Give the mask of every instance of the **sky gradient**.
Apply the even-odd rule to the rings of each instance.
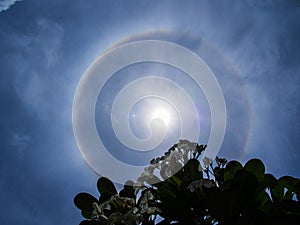
[[[30,225],[34,224],[53,225],[78,224],[81,220],[80,212],[73,205],[73,199],[76,194],[83,191],[96,194],[96,181],[98,176],[90,169],[81,156],[75,142],[72,126],[72,105],[77,85],[88,66],[106,50],[118,43],[146,39],[158,39],[176,42],[191,49],[201,56],[214,72],[223,90],[228,110],[228,129],[219,155],[244,162],[253,157],[263,159],[268,171],[277,176],[288,175],[300,177],[300,33],[300,2],[295,0],[279,1],[274,0],[224,1],[96,1],[64,0],[42,1],[26,0],[18,1],[0,0],[0,101],[1,105],[0,177],[0,225]]]

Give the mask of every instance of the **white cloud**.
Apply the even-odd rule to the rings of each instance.
[[[61,60],[61,48],[64,35],[64,30],[60,25],[52,21],[44,19],[39,19],[36,24],[36,28],[34,34],[27,34],[22,36],[18,34],[10,35],[10,39],[15,40],[19,46],[23,46],[21,51],[15,53],[13,62],[11,63],[18,66],[14,80],[14,87],[17,94],[25,104],[27,109],[40,117],[46,117],[46,115],[52,105],[48,103],[53,100],[57,90],[53,90],[53,87],[57,87],[59,83],[59,78],[53,76],[53,71],[55,67]]]
[[[37,22],[38,35],[35,36],[33,40],[34,45],[40,49],[44,59],[44,63],[48,66],[52,66],[56,64],[59,58],[60,54],[60,50],[63,39],[64,31],[62,27],[58,24],[52,21],[45,19],[39,19]]]
[[[0,0],[0,12],[8,10],[11,6],[15,4],[17,2],[22,0]]]

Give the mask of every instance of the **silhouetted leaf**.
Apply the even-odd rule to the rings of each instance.
[[[243,207],[247,205],[249,201],[253,198],[255,192],[258,185],[258,181],[255,175],[248,171],[244,169],[237,171],[233,181],[233,184],[235,192],[236,198],[237,196],[239,198],[239,202]]]
[[[80,193],[76,195],[74,199],[74,204],[80,209],[88,212],[92,212],[93,210],[93,208],[92,203],[95,202],[97,203],[98,201],[95,197],[87,193]]]
[[[181,171],[182,177],[185,183],[185,188],[192,182],[196,180],[199,180],[203,178],[203,173],[198,170],[199,166],[199,161],[195,159],[190,159],[183,168],[183,171]],[[180,174],[179,172],[178,174]]]
[[[97,186],[98,190],[101,195],[106,193],[107,195],[107,193],[111,195],[113,195],[117,194],[117,191],[114,185],[109,179],[105,177],[100,177],[102,178],[98,179]]]
[[[270,188],[270,189],[276,186],[277,182],[277,179],[271,174],[266,174],[265,173],[264,178],[262,182],[263,189],[266,188]]]
[[[261,160],[257,159],[251,159],[246,163],[244,167],[245,169],[246,170],[252,173],[257,177],[258,181],[260,181],[264,179],[265,167]]]
[[[82,216],[86,219],[91,219],[91,217],[92,213],[82,210],[81,213]]]
[[[224,172],[224,181],[231,179],[233,179],[237,171],[243,168],[243,166],[237,161],[230,161],[226,166]]]
[[[271,190],[271,195],[274,202],[279,202],[283,200],[284,199],[292,199],[293,195],[294,192],[295,194],[299,191],[297,185],[297,184],[299,181],[300,180],[289,176],[283,176],[277,180],[277,184]]]
[[[284,195],[284,200],[292,200],[294,195],[294,192],[293,192],[289,190],[288,189]]]
[[[108,200],[109,198],[110,200],[111,195],[112,197],[111,193],[104,193],[100,195],[99,199],[99,203],[102,203]]]
[[[216,167],[215,167],[213,171],[217,182],[218,182],[219,185],[222,185],[224,181],[224,173],[225,169],[224,168]]]
[[[169,180],[170,178],[162,182],[154,184],[155,187],[157,187],[156,194],[157,192],[157,197],[166,201],[175,200],[176,200],[176,194],[180,193],[178,188],[173,184],[172,185],[172,181]]]
[[[272,202],[270,196],[264,191],[262,192],[258,195],[257,195],[256,199],[258,207],[258,209],[266,213],[270,212],[272,209],[271,210],[272,204]]]
[[[284,187],[282,183],[278,182],[277,182],[276,186],[271,189],[271,195],[273,202],[275,202],[276,203],[281,201],[282,199],[283,201],[284,195]]]
[[[169,181],[170,182],[171,182],[177,186],[179,187],[181,186],[183,181],[182,175],[183,174],[179,172],[177,173],[168,179]]]
[[[86,220],[82,221],[79,225],[99,225],[99,223],[97,221],[93,220]]]
[[[278,182],[280,182],[284,187],[285,188],[286,188],[291,191],[297,193],[295,192],[299,191],[297,187],[298,186],[296,186],[299,181],[299,179],[294,178],[290,176],[284,176],[280,178],[279,178]]]
[[[273,175],[269,174],[264,174],[264,176],[262,180],[260,180],[256,193],[257,197],[257,199],[259,199],[259,195],[266,194],[269,196],[265,191],[266,191],[266,189],[272,190],[270,189],[274,188],[277,184],[277,180]],[[269,210],[268,208],[267,210]],[[270,200],[271,202],[271,199]]]
[[[135,184],[131,181],[130,181],[126,182],[126,183],[123,188],[119,193],[119,194],[121,197],[125,197],[134,198],[135,200],[136,195],[135,197],[135,192],[133,188],[133,184]]]

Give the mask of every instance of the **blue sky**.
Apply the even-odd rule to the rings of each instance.
[[[153,39],[173,41],[193,50],[203,58],[215,74],[223,90],[228,110],[228,129],[219,155],[244,161],[253,157],[261,158],[265,162],[268,171],[278,176],[287,174],[299,177],[300,141],[300,1],[257,1],[259,0],[239,1],[90,1],[68,0],[39,1],[27,0],[18,1],[0,0],[0,101],[1,135],[0,150],[0,224],[6,225],[19,224],[27,225],[38,224],[78,224],[81,220],[80,213],[73,205],[73,197],[79,192],[84,191],[96,194],[96,186],[97,175],[86,165],[77,148],[72,129],[72,105],[77,85],[88,66],[107,49],[118,43],[132,40]]]

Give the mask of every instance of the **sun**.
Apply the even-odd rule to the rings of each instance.
[[[170,120],[170,112],[166,109],[162,107],[161,107],[154,109],[152,113],[151,118],[152,120],[156,119],[160,119],[164,122],[166,126],[169,124]]]

